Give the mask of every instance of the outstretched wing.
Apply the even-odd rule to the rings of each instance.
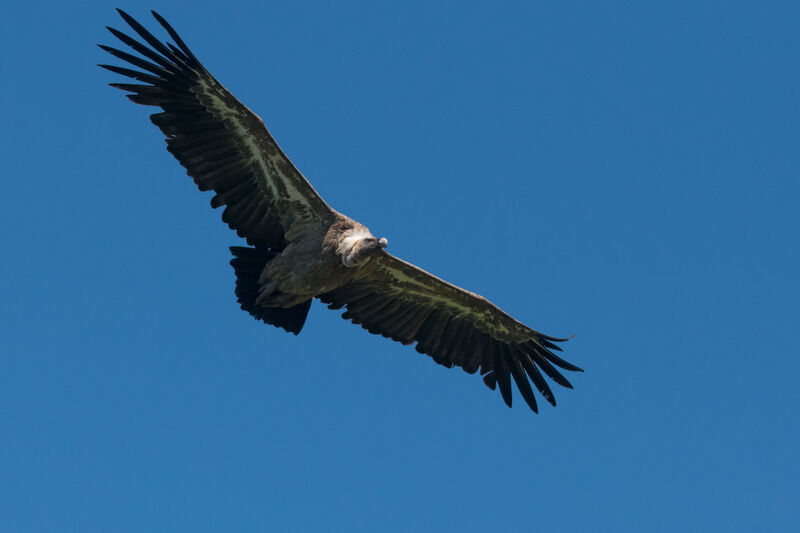
[[[175,42],[163,44],[124,11],[118,10],[123,18],[147,45],[113,28],[108,28],[118,39],[143,56],[136,56],[108,46],[100,45],[102,49],[140,69],[136,70],[110,65],[99,65],[111,71],[138,80],[138,84],[111,83],[111,86],[130,92],[127,97],[135,103],[160,107],[164,111],[151,115],[151,120],[166,135],[167,148],[185,168],[201,190],[214,190],[216,194],[211,201],[212,208],[227,205],[222,216],[224,221],[250,244],[265,249],[281,249],[308,226],[332,218],[332,211],[280,149],[260,118],[235,98],[203,67],[171,26],[157,12],[152,14]]]
[[[348,308],[342,316],[372,332],[406,344],[416,343],[416,351],[430,356],[438,363],[448,367],[459,366],[470,374],[480,370],[486,385],[493,389],[498,385],[505,403],[512,406],[511,384],[512,377],[530,408],[536,412],[538,408],[529,379],[549,403],[556,405],[554,396],[542,372],[561,385],[572,389],[571,384],[554,366],[573,371],[582,370],[557,356],[551,350],[561,351],[554,343],[566,340],[546,336],[513,319],[486,299],[442,280],[417,267],[382,251],[360,273],[356,279],[339,289],[320,295],[320,299],[332,309]]]

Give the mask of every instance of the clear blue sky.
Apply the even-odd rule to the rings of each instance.
[[[0,277],[0,529],[11,532],[270,531],[800,531],[800,399],[798,201],[800,194],[800,4],[793,2],[369,2],[193,2],[119,5],[155,30],[149,9],[154,7],[172,23],[211,72],[264,119],[283,148],[329,203],[389,239],[391,252],[487,297],[521,320],[552,335],[575,336],[564,353],[587,372],[571,377],[576,390],[555,389],[559,405],[534,415],[518,400],[511,410],[475,376],[440,367],[411,349],[368,334],[317,303],[298,338],[259,323],[237,308],[227,246],[240,243],[166,150],[147,112],[105,84],[121,79],[94,66],[110,60],[94,43],[116,44],[104,25],[125,26],[109,3],[20,3],[0,21],[3,189]]]

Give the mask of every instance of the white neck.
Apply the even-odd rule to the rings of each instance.
[[[350,267],[355,267],[366,262],[370,258],[367,256],[362,260],[360,260],[363,253],[358,254],[358,245],[361,240],[368,238],[373,238],[373,236],[369,231],[361,229],[348,230],[337,246],[337,253],[341,256],[341,260],[344,265]]]
[[[340,241],[337,248],[337,252],[341,255],[351,251],[356,244],[363,239],[373,237],[373,235],[367,230],[356,229],[347,231],[344,236]]]

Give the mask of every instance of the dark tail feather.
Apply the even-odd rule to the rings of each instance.
[[[234,256],[230,263],[235,270],[236,278],[235,293],[242,309],[248,312],[256,318],[274,326],[282,328],[296,335],[301,331],[311,304],[311,299],[305,302],[289,308],[279,308],[263,307],[256,305],[256,301],[260,286],[259,277],[266,263],[277,255],[273,252],[247,247],[229,247]]]

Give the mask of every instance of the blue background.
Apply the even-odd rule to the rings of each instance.
[[[800,100],[800,4],[793,2],[672,2],[244,2],[129,3],[122,6],[153,30],[152,6],[171,22],[210,71],[264,119],[283,148],[328,202],[390,240],[390,252],[489,298],[514,316],[547,334],[570,336],[565,357],[587,371],[571,377],[576,390],[554,389],[560,405],[533,415],[517,395],[511,410],[475,376],[444,368],[401,345],[368,334],[317,303],[298,338],[257,322],[237,308],[227,246],[240,242],[173,160],[147,113],[105,84],[121,78],[94,66],[114,60],[94,43],[118,44],[103,26],[125,27],[109,3],[20,3],[2,19],[2,260],[0,264],[0,528],[4,531],[613,531],[800,531],[800,450],[798,372]]]

